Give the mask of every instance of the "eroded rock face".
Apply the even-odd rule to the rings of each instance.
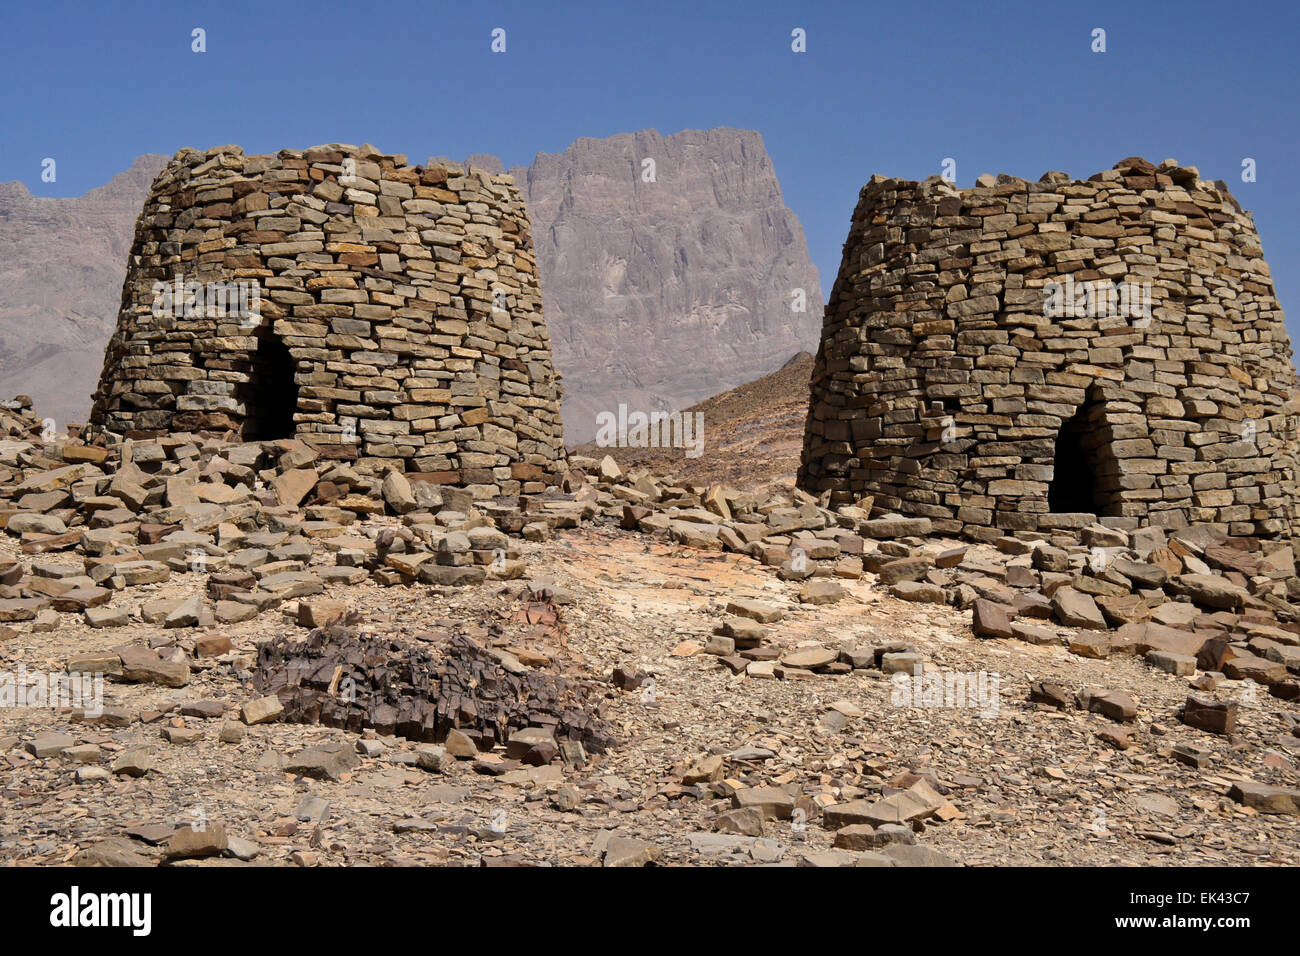
[[[79,197],[51,198],[33,196],[20,182],[0,183],[0,375],[6,394],[31,394],[41,415],[52,417],[59,424],[84,421],[102,358],[102,348],[114,329],[133,227],[152,179],[168,160],[165,156],[147,153],[103,185]]]
[[[1114,527],[1213,525],[1237,536],[1295,537],[1289,503],[1296,491],[1295,406],[1290,342],[1254,224],[1222,184],[1203,181],[1194,167],[1133,157],[1082,182],[1052,171],[1035,183],[1011,177],[981,177],[975,187],[961,191],[937,177],[920,183],[876,176],[862,189],[817,353],[799,484],[842,503],[873,494],[877,506],[932,519],[934,530],[992,540],[1002,532],[1048,532],[1081,528],[1098,516]]]
[[[527,200],[534,231],[557,367],[565,377],[564,424],[569,442],[587,441],[596,433],[595,414],[626,404],[632,410],[680,410],[719,392],[770,373],[816,342],[822,308],[818,273],[811,264],[800,222],[784,203],[775,171],[758,132],[725,128],[661,136],[653,129],[601,139],[580,139],[561,154],[539,154],[530,167],[511,170]],[[805,312],[794,311],[796,290],[803,290]],[[646,182],[646,160],[653,160],[654,182]]]

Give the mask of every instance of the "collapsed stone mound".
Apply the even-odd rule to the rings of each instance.
[[[436,483],[482,486],[487,494],[512,494],[549,485],[564,464],[559,377],[555,374],[526,209],[511,178],[452,165],[413,166],[402,156],[337,144],[249,157],[237,147],[179,151],[155,180],[136,228],[116,331],[107,348],[90,420],[93,429],[146,438],[170,431],[233,431],[246,440],[303,439],[325,456],[389,464]]]
[[[937,176],[920,183],[874,176],[862,190],[830,301],[812,379],[799,486],[841,504],[873,496],[876,507],[931,518],[935,531],[991,540],[1005,533],[1078,529],[1097,517],[1111,527],[1214,525],[1234,535],[1292,538],[1297,529],[1294,385],[1290,342],[1253,220],[1220,183],[1203,182],[1195,168],[1131,158],[1082,182],[1052,171],[1035,183],[1008,176],[982,177],[973,189],[959,190]]]
[[[453,728],[467,735],[482,751],[507,743],[514,732],[531,727],[549,728],[556,740],[580,743],[586,750],[600,753],[614,743],[600,714],[601,690],[578,680],[523,666],[463,635],[442,635],[440,640],[418,644],[364,634],[353,620],[341,619],[326,627],[317,628],[304,641],[282,636],[260,645],[254,684],[259,693],[279,696],[285,721],[325,725],[357,733],[366,728],[416,741],[441,743]]]

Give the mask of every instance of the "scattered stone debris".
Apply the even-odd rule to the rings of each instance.
[[[103,705],[0,711],[0,821],[0,858],[27,862],[140,865],[415,863],[497,865],[562,861],[587,865],[983,865],[1002,862],[1147,862],[1156,850],[1184,863],[1300,862],[1284,823],[1294,812],[1300,732],[1297,704],[1300,587],[1287,549],[1266,538],[1227,536],[1221,528],[1122,529],[1100,524],[970,542],[942,537],[926,520],[889,514],[868,501],[834,507],[801,492],[781,496],[675,483],[672,478],[572,455],[559,486],[543,493],[489,497],[455,485],[409,496],[393,471],[320,457],[309,445],[194,433],[88,444],[76,436],[45,442],[29,409],[0,411],[0,511],[1,670],[102,678]],[[1180,826],[1144,803],[1118,803],[1134,786],[1177,801]],[[49,839],[18,835],[34,819]]]

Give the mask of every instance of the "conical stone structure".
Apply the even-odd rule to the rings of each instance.
[[[982,177],[973,189],[960,190],[936,176],[922,183],[874,176],[861,192],[830,301],[813,374],[799,486],[841,504],[872,497],[877,507],[932,519],[934,530],[987,541],[1007,533],[1074,529],[1094,520],[1120,528],[1213,524],[1230,534],[1292,538],[1297,529],[1294,374],[1284,321],[1252,218],[1220,183],[1203,182],[1195,168],[1131,158],[1082,182],[1052,171],[1035,183],[1008,176]]]
[[[408,165],[406,157],[337,144],[252,157],[233,146],[178,152],[155,181],[136,228],[116,331],[108,347],[90,419],[91,428],[129,436],[151,436],[168,431],[235,431],[247,440],[302,438],[325,456],[391,466],[426,480],[471,487],[484,495],[538,491],[553,482],[564,463],[559,375],[554,371],[527,213],[511,178],[451,164]]]

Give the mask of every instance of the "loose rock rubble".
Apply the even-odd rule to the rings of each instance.
[[[937,537],[927,522],[856,504],[829,508],[801,491],[785,498],[688,484],[576,455],[554,491],[489,499],[455,487],[409,496],[398,472],[323,459],[299,442],[248,443],[197,433],[112,444],[41,438],[39,421],[20,405],[2,412],[3,666],[29,693],[45,676],[102,678],[102,708],[79,702],[0,707],[0,858],[37,864],[216,865],[464,864],[917,866],[1022,863],[1300,863],[1293,827],[1299,790],[1296,583],[1289,552],[1264,539],[1226,538],[1201,527],[1174,532],[1087,526],[1074,533],[970,543]]]

